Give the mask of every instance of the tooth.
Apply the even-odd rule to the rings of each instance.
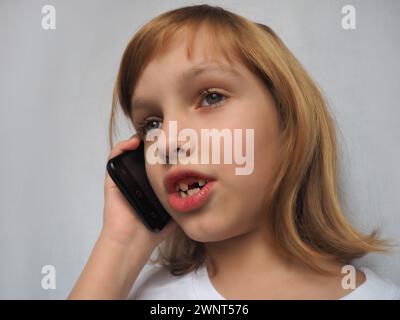
[[[206,184],[206,181],[202,179],[201,178],[198,182],[198,184],[200,187]]]
[[[183,191],[187,191],[188,189],[188,185],[184,183],[180,183],[179,186],[179,188]]]
[[[179,186],[177,184],[176,186],[176,191],[179,192],[180,190]]]
[[[190,195],[188,196],[191,196],[201,190],[199,189],[201,188],[194,188],[189,190],[186,192]]]
[[[188,196],[185,192],[181,191],[180,193],[182,198],[184,198]]]

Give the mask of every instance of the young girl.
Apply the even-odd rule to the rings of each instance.
[[[172,218],[160,233],[152,233],[144,225],[107,174],[105,181],[105,197],[103,229],[88,261],[69,298],[74,299],[321,299],[400,299],[400,289],[391,281],[380,277],[368,268],[356,269],[350,262],[371,252],[386,252],[390,242],[379,239],[375,231],[369,235],[364,235],[351,226],[341,209],[336,186],[336,141],[334,124],[320,91],[299,62],[270,28],[220,8],[207,5],[199,5],[180,8],[160,15],[142,27],[130,41],[123,55],[115,88],[110,123],[110,144],[112,148],[109,158],[138,147],[140,140],[144,140],[146,151],[151,143],[144,138],[152,129],[162,129],[168,142],[165,153],[185,151],[190,157],[194,149],[187,149],[181,140],[174,147],[168,125],[170,121],[176,121],[178,129],[191,128],[200,133],[200,129],[254,129],[254,171],[247,175],[235,175],[236,164],[228,163],[214,164],[146,163],[146,171],[155,193]],[[138,133],[113,147],[113,131],[118,102]],[[195,206],[178,206],[177,196],[199,199],[197,192],[204,198]],[[158,255],[154,265],[144,267],[156,247]],[[191,169],[191,181],[175,175]],[[184,193],[194,181],[199,182],[197,189]],[[167,188],[166,181],[173,183],[174,191]]]

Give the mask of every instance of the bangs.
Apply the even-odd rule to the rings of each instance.
[[[159,39],[155,39],[154,48],[150,55],[154,58],[157,55],[165,54],[174,44],[180,40],[185,39],[186,47],[186,57],[191,60],[193,53],[193,44],[195,41],[197,34],[203,31],[205,35],[206,43],[206,47],[210,52],[211,55],[222,57],[231,64],[243,60],[240,56],[240,49],[238,35],[230,28],[223,24],[212,21],[192,21],[187,24],[169,28],[162,34],[161,34]]]

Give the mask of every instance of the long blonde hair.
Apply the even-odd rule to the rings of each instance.
[[[265,208],[267,223],[271,234],[282,254],[306,265],[322,273],[327,273],[318,263],[322,259],[328,259],[347,264],[353,259],[361,257],[370,252],[387,252],[391,242],[377,238],[377,230],[368,235],[363,234],[355,229],[347,220],[342,210],[337,192],[337,143],[334,122],[328,111],[328,106],[317,86],[298,61],[271,28],[263,24],[254,22],[217,6],[195,5],[180,8],[166,12],[151,20],[137,31],[129,42],[124,52],[114,88],[109,130],[109,144],[113,148],[113,135],[118,101],[125,116],[133,122],[131,101],[137,81],[141,73],[152,58],[166,49],[166,45],[173,35],[182,30],[187,31],[191,40],[200,26],[206,26],[215,49],[231,62],[232,53],[257,76],[264,81],[267,89],[272,93],[278,110],[282,139],[281,160],[270,190],[266,191]],[[159,247],[159,254],[153,263],[159,263],[168,268],[173,275],[181,275],[197,268],[207,259],[204,244],[190,239],[180,227],[178,230]],[[191,41],[187,47],[187,56],[191,54]]]

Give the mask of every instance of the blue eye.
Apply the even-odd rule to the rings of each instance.
[[[200,107],[215,107],[221,104],[227,97],[219,92],[214,90],[207,89],[200,92],[201,102]],[[137,131],[141,136],[145,136],[150,130],[155,129],[161,128],[162,120],[150,119],[146,119],[142,122],[137,122]],[[202,105],[204,100],[208,104]]]
[[[224,100],[226,99],[226,96],[218,92],[218,91],[206,89],[207,90],[202,91],[201,94],[202,100],[200,101],[207,101],[208,105],[205,106],[214,106],[218,105]],[[201,106],[203,106],[202,103]]]
[[[159,128],[160,127],[156,124],[161,124],[161,121],[153,119],[147,119],[142,122],[138,123],[137,128],[137,132],[141,135],[143,136],[147,134],[150,130]]]
[[[149,120],[147,123],[146,129],[147,128],[149,130],[158,128],[157,123],[160,123],[156,120]]]

